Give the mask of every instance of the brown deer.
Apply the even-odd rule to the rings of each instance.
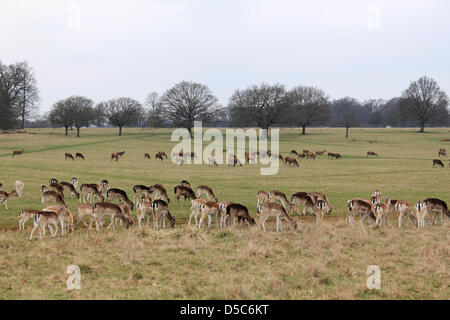
[[[447,149],[441,148],[440,148],[438,153],[438,157],[444,156],[447,157],[446,150]]]
[[[268,192],[261,190],[257,192],[257,206],[260,205],[261,205],[267,201],[269,201],[269,197]]]
[[[72,154],[70,153],[65,153],[65,160],[71,159],[69,160],[74,160],[74,158]]]
[[[170,203],[170,199],[168,197],[166,190],[163,185],[159,184],[155,184],[151,186],[149,192],[151,194],[153,194],[153,199],[156,200],[162,200],[168,203]]]
[[[318,156],[323,156],[321,155],[325,154],[326,150],[321,150],[323,151],[316,151],[315,155]]]
[[[297,156],[298,158],[299,153],[298,155],[297,151],[293,150],[292,149],[290,153]]]
[[[81,158],[79,159],[85,160],[85,158],[83,154],[82,153],[78,153],[78,151],[75,156],[75,159]]]
[[[155,229],[160,229],[158,228],[162,226],[165,230],[165,217],[169,220],[171,229],[175,226],[175,219],[171,214],[169,210],[168,203],[162,200],[154,200],[152,203],[153,218]]]
[[[116,162],[118,161],[120,156],[116,153],[111,153],[111,161],[115,161]]]
[[[63,235],[66,234],[66,223],[67,225],[67,229],[69,233],[73,233],[73,216],[71,212],[68,208],[61,208],[57,206],[50,206],[43,208],[42,211],[51,212],[55,212],[58,216],[58,220],[60,224],[61,228],[61,232]]]
[[[290,156],[288,156],[284,159],[284,163],[285,167],[287,165],[297,167],[299,167],[299,162],[298,164],[297,160]]]
[[[92,200],[93,202],[95,196],[99,198],[102,202],[106,198],[101,194],[100,190],[100,186],[96,184],[82,184],[80,187],[80,198],[79,202],[83,201],[83,203],[86,203],[86,199],[87,200],[92,203]]]
[[[207,215],[208,217],[208,229],[210,228],[212,219],[212,216],[215,216],[216,220],[216,226],[219,227],[218,220],[218,216],[220,212],[219,208],[219,204],[216,202],[210,201],[208,200],[200,204],[200,208],[201,216],[198,226],[198,228],[201,228],[203,222]]]
[[[228,225],[229,220],[229,216],[227,213],[227,207],[233,203],[234,202],[224,201],[220,203],[219,204],[219,211],[221,216],[220,217],[220,227],[222,228]]]
[[[88,227],[89,231],[92,227],[92,223],[95,221],[94,210],[93,211],[94,205],[92,204],[79,204],[75,212],[76,222],[77,226],[81,221],[86,226],[87,226],[86,222],[82,220],[85,216],[89,217],[90,222]]]
[[[142,185],[135,185],[133,188],[133,201],[135,204],[138,198],[138,197],[144,195],[150,198],[150,187],[149,187]]]
[[[197,198],[194,192],[191,188],[185,186],[179,185],[175,187],[174,188],[174,192],[175,196],[174,196],[179,206],[179,199],[182,195],[183,196],[185,201],[186,203],[186,199],[189,198],[193,200],[197,199]]]
[[[145,159],[149,159],[150,161],[151,157],[149,153],[144,153],[144,157]]]
[[[259,224],[262,228],[264,232],[266,232],[265,223],[268,218],[273,216],[276,217],[277,233],[280,229],[282,232],[282,219],[286,220],[290,224],[293,229],[297,229],[297,224],[291,217],[287,212],[283,206],[277,203],[266,202],[263,204],[258,206],[257,209],[258,213],[260,213],[260,217]]]
[[[314,198],[305,192],[298,192],[291,195],[291,214],[292,212],[292,208],[295,208],[298,214],[301,215],[301,214],[306,215],[306,211],[307,209],[310,213],[315,214],[314,208],[315,202]],[[304,206],[302,212],[299,211],[300,204]]]
[[[367,154],[367,158],[370,156],[378,157],[378,154],[372,151],[368,151]]]
[[[14,198],[18,198],[19,196],[16,190],[14,190],[9,193],[8,193],[5,191],[1,190],[0,193],[0,205],[2,204],[4,205],[6,210],[8,210],[8,208],[7,204],[8,200],[10,200]]]
[[[191,188],[191,184],[186,180],[182,180],[180,184],[180,185],[185,186]]]
[[[22,154],[23,154],[24,150],[25,149],[20,149],[22,150],[14,150],[12,154],[13,157],[18,156]]]
[[[132,210],[134,206],[132,201],[130,201],[125,191],[117,188],[110,188],[112,189],[108,189],[106,193],[106,197],[107,201],[112,201],[115,199],[116,199],[129,205],[129,206]]]
[[[141,222],[146,216],[147,218],[147,230],[149,226],[149,224],[150,215],[153,215],[152,203],[150,202],[145,201],[141,201],[136,204],[137,217],[138,225],[139,229],[141,229]]]
[[[445,223],[444,222],[444,215],[448,217],[450,217],[450,213],[449,212],[448,207],[445,201],[435,198],[428,198],[424,200],[423,199],[423,203],[426,207],[427,211],[430,215],[434,212],[440,215],[441,224]]]
[[[330,213],[332,212],[332,208],[330,203],[326,195],[320,192],[309,192],[308,195],[312,197],[315,203],[316,202],[319,200],[321,200],[325,201],[326,207],[326,213]]]
[[[24,230],[25,230],[25,224],[29,219],[33,219],[35,214],[39,212],[39,210],[33,210],[27,209],[29,210],[21,210],[19,214],[19,231]]]
[[[249,226],[256,225],[255,221],[250,215],[248,211],[247,207],[244,206],[240,204],[232,203],[227,206],[226,209],[227,216],[230,217],[230,221],[232,221],[234,226],[236,226],[236,219],[238,219],[238,226],[242,221],[245,225],[245,222],[247,222]]]
[[[112,203],[106,202],[101,202],[94,204],[93,211],[96,218],[96,230],[99,231],[99,227],[101,224],[101,222],[105,216],[109,216],[111,218],[111,222],[107,227],[108,230],[111,226],[114,230],[115,228],[114,222],[117,217],[124,221],[127,229],[131,226],[132,222],[126,215],[123,215],[122,210],[118,205]]]
[[[39,228],[41,232],[39,234],[39,238],[42,239],[45,235],[45,228],[48,226],[52,239],[56,236],[58,228],[59,217],[55,212],[39,211],[35,213],[33,218],[34,224],[33,228],[30,235],[29,240],[32,240],[34,232]],[[54,233],[52,227],[52,225],[55,229]]]
[[[73,195],[74,196],[79,199],[80,198],[80,194],[76,191],[75,186],[71,183],[65,182],[63,181],[58,184],[64,189],[62,190],[67,190],[73,199]]]
[[[285,193],[282,192],[277,190],[272,190],[268,192],[268,196],[269,200],[273,202],[274,201],[276,200],[280,202],[286,210],[287,210],[287,208],[288,204],[291,212],[292,210],[291,204],[288,200]]]
[[[314,153],[308,151],[308,152],[305,153],[306,159],[311,159],[315,160],[316,157]]]
[[[218,202],[218,198],[215,195],[213,189],[205,185],[202,185],[197,187],[197,191],[198,197],[199,198],[203,195],[204,195],[209,199],[207,200]]]
[[[122,157],[125,153],[125,151],[123,151],[115,153],[120,157]]]
[[[60,207],[61,208],[65,208],[67,207],[63,197],[64,196],[59,193],[54,191],[45,191],[43,190],[41,197],[41,202],[47,207],[49,202],[52,201],[56,203],[56,205]]]
[[[363,225],[365,218],[370,218],[369,222],[372,221],[376,221],[376,218],[373,205],[370,201],[358,198],[355,198],[348,201],[349,214],[346,220],[350,223],[352,223],[355,221],[354,218],[357,214],[360,214],[362,219],[361,222]]]
[[[444,165],[442,161],[438,159],[434,159],[433,162],[433,168],[437,167],[436,166],[444,168]]]
[[[198,223],[197,218],[201,211],[201,205],[207,201],[209,201],[205,199],[195,199],[191,201],[191,210],[188,223],[188,226],[190,226],[192,217],[194,217],[195,223],[197,227],[198,225]]]
[[[162,158],[168,159],[168,157],[166,153],[162,151],[160,151],[156,154],[155,159],[158,158],[162,160],[164,159]]]

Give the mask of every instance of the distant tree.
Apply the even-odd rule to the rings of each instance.
[[[192,134],[192,129],[194,125],[194,121],[202,121],[208,123],[214,118],[214,111],[218,106],[217,102],[218,100],[207,86],[199,83],[183,81],[177,84],[173,87],[165,92],[161,99],[161,103],[164,108],[164,115],[176,126],[188,129],[189,133]]]
[[[160,127],[162,126],[163,118],[163,109],[162,105],[161,100],[158,93],[154,92],[152,92],[146,97],[144,106],[145,105],[146,106],[148,117],[148,122],[149,126],[153,128]]]
[[[384,121],[383,117],[382,110],[383,107],[386,102],[382,99],[368,99],[370,100],[366,100],[363,104],[363,108],[368,112],[368,117],[367,121],[369,125],[374,125],[378,126],[382,125]]]
[[[300,124],[302,128],[302,135],[306,135],[306,127],[316,123],[324,123],[329,119],[330,111],[329,100],[324,91],[320,89],[313,87],[298,86],[289,92],[289,101],[294,113],[289,115],[293,117],[293,122]]]
[[[332,113],[335,124],[342,125],[346,128],[346,133],[345,137],[348,138],[349,128],[353,127],[359,124],[360,114],[361,116],[362,107],[360,103],[356,99],[348,97],[333,101],[332,106]]]
[[[415,81],[411,82],[410,86],[403,92],[400,107],[401,112],[407,117],[420,123],[420,132],[424,132],[424,128],[427,123],[440,117],[448,118],[448,108],[449,100],[447,94],[442,90],[434,79],[425,76]]]
[[[263,129],[269,129],[269,127],[282,119],[283,112],[287,111],[288,103],[288,99],[284,85],[278,84],[270,85],[264,83],[258,86],[254,85],[244,90],[236,90],[232,96],[229,103],[229,108],[232,120],[233,126],[244,126],[255,125]]]
[[[122,98],[112,99],[98,104],[96,109],[100,111],[106,118],[111,125],[119,128],[119,136],[123,135],[122,134],[122,128],[125,126],[129,126],[138,124],[144,111],[142,105],[137,101],[133,99],[126,97],[120,97]]]
[[[22,70],[20,64],[5,65],[0,62],[0,129],[9,129],[15,127],[17,124],[17,120],[19,116],[19,111],[18,107],[20,99],[20,94],[22,86]]]
[[[40,99],[39,95],[39,91],[36,78],[33,69],[29,66],[27,62],[24,62],[19,64],[21,71],[21,78],[22,78],[20,91],[19,92],[19,100],[20,108],[21,128],[23,129],[25,124],[25,120],[29,119],[38,108],[37,104]]]
[[[88,127],[92,123],[96,122],[96,115],[95,111],[93,107],[93,101],[85,97],[81,96],[72,96],[68,98],[59,101],[54,105],[49,117],[51,122],[61,125],[65,127],[65,134],[68,135],[68,128],[74,126],[77,130],[77,137],[80,137],[80,127]]]

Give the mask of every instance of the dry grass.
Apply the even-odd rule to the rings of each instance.
[[[298,131],[282,130],[281,151],[285,155],[292,149],[326,150],[343,153],[342,161],[330,161],[323,157],[315,161],[304,161],[300,169],[282,168],[276,176],[261,177],[256,167],[239,168],[196,166],[176,167],[172,164],[144,160],[143,152],[170,151],[173,144],[170,140],[170,131],[129,130],[121,139],[108,130],[82,130],[82,138],[67,137],[51,130],[34,130],[34,134],[0,134],[0,157],[3,169],[0,180],[8,191],[13,188],[15,178],[25,181],[24,198],[9,202],[10,211],[0,207],[0,298],[8,299],[449,299],[449,223],[418,230],[409,223],[400,231],[393,217],[390,225],[383,228],[345,224],[346,200],[353,197],[368,197],[375,187],[395,199],[404,199],[413,203],[430,195],[448,201],[446,187],[450,174],[450,169],[431,169],[431,159],[435,158],[439,147],[447,147],[443,140],[448,134],[446,130],[436,129],[420,136],[412,130],[351,130],[351,140],[344,139],[342,130],[315,129],[310,136],[298,137]],[[177,220],[176,229],[144,232],[134,226],[128,230],[118,227],[113,231],[90,232],[80,227],[70,236],[59,236],[55,239],[28,241],[30,223],[26,232],[17,232],[18,211],[24,208],[41,208],[39,186],[53,177],[67,181],[76,175],[82,183],[98,182],[107,177],[113,187],[123,188],[131,194],[133,184],[164,183],[170,191],[182,179],[187,179],[194,185],[207,184],[213,187],[220,200],[232,200],[247,205],[252,215],[256,215],[256,192],[260,189],[279,189],[289,194],[299,191],[324,191],[334,207],[333,214],[318,226],[301,216],[298,230],[275,233],[273,225],[268,225],[268,233],[256,229],[198,230],[186,226],[188,207],[171,204],[171,211]],[[65,269],[70,264],[80,265],[82,276],[82,290],[67,292]],[[382,273],[381,290],[367,290],[366,285],[366,270],[369,265],[379,265]],[[83,152],[87,161],[64,161],[64,152]],[[117,163],[109,161],[110,152],[126,150],[126,156]],[[10,157],[10,150],[25,148],[23,156],[17,159]],[[367,149],[381,154],[379,159],[365,159]],[[78,201],[68,200],[73,212]]]

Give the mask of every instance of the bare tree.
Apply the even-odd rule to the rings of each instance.
[[[447,94],[442,90],[434,79],[424,76],[417,80],[412,82],[408,88],[403,92],[400,107],[402,113],[407,117],[420,123],[420,132],[424,132],[424,128],[427,123],[440,117],[447,118],[448,114],[448,108],[449,100]]]
[[[162,104],[158,93],[154,92],[152,92],[146,97],[145,104],[148,114],[148,123],[150,127],[155,128],[159,126],[161,126],[161,124],[163,120],[163,114],[162,116],[163,111]]]
[[[167,118],[172,121],[173,125],[188,129],[189,133],[192,134],[192,129],[194,125],[194,121],[202,121],[207,123],[213,119],[214,111],[218,106],[217,102],[218,100],[207,86],[199,83],[183,81],[177,84],[172,88],[165,92],[161,99],[162,106],[165,108],[164,113]]]
[[[25,124],[25,120],[29,118],[38,108],[37,104],[40,100],[38,87],[37,82],[33,69],[29,66],[27,62],[19,63],[22,73],[22,79],[21,88],[19,94],[20,111],[21,125],[22,130]]]
[[[263,83],[259,86],[254,85],[244,90],[236,90],[230,99],[229,106],[233,125],[239,126],[256,125],[263,129],[267,129],[276,122],[281,119],[282,113],[286,110],[288,103],[285,87],[280,84],[271,85]]]
[[[343,125],[346,129],[346,133],[345,137],[348,138],[349,134],[349,128],[356,126],[360,123],[360,116],[362,109],[361,105],[355,98],[346,97],[341,99],[333,101],[332,106],[332,115],[335,123],[339,125]]]
[[[61,126],[65,128],[65,134],[67,137],[68,133],[68,128],[72,126],[73,124],[73,118],[69,108],[67,104],[65,104],[65,100],[60,100],[54,104],[49,114],[48,115],[48,119],[53,125],[54,126]]]
[[[133,99],[126,97],[120,97],[122,98],[112,99],[105,102],[102,102],[97,105],[97,109],[101,111],[111,125],[119,128],[119,136],[123,135],[122,134],[122,128],[125,126],[136,125],[139,121],[144,111],[141,104],[137,101]]]
[[[302,135],[306,135],[306,127],[316,123],[323,123],[328,120],[330,113],[329,99],[323,90],[313,87],[298,86],[289,92],[289,101],[293,110],[292,120],[302,126]]]
[[[77,130],[77,137],[80,137],[80,127],[88,127],[92,123],[96,122],[96,113],[93,107],[93,101],[85,97],[81,96],[72,96],[66,99],[58,101],[53,107],[52,111],[50,113],[50,121],[57,124],[61,125],[65,127],[65,133],[67,136],[68,128],[74,126]]]
[[[0,60],[0,129],[9,129],[16,126],[19,113],[17,106],[19,104],[21,87],[22,87],[22,72],[19,64],[7,65],[3,65]]]

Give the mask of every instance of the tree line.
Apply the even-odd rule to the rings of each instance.
[[[204,126],[237,127],[259,127],[265,129],[272,127],[301,127],[300,133],[304,135],[311,126],[329,126],[346,128],[346,138],[350,128],[365,126],[376,127],[419,126],[422,133],[426,125],[448,125],[449,115],[448,110],[449,98],[434,79],[425,76],[411,83],[400,95],[389,100],[372,99],[361,102],[354,98],[348,97],[333,100],[320,88],[308,86],[297,86],[288,91],[285,85],[264,83],[235,91],[231,97],[227,106],[220,105],[217,98],[205,84],[183,81],[173,86],[161,95],[155,92],[150,93],[143,103],[128,97],[122,97],[96,103],[87,97],[73,96],[55,102],[46,116],[33,122],[26,122],[36,110],[39,99],[39,92],[33,69],[25,62],[7,66],[0,63],[0,129],[9,129],[26,125],[38,127],[50,126],[64,128],[66,136],[69,129],[75,128],[79,137],[81,127],[98,126],[116,126],[121,136],[123,127],[185,127],[191,132],[195,121],[203,121]]]

